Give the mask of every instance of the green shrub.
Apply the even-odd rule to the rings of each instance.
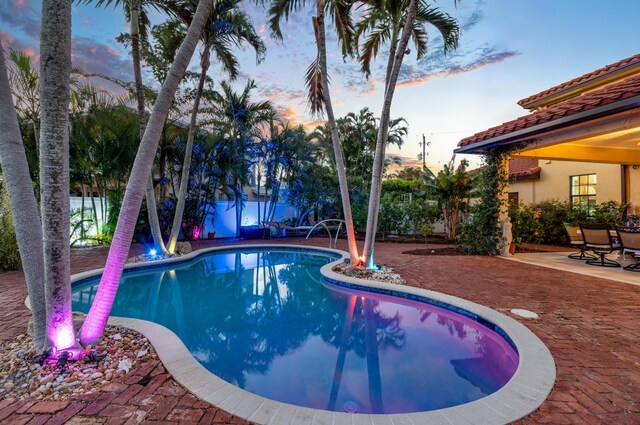
[[[406,232],[406,211],[402,204],[398,203],[394,196],[390,194],[383,194],[381,201],[380,211],[378,219],[378,229],[384,239],[389,233],[395,233],[400,234]]]
[[[627,212],[630,206],[630,203],[619,204],[614,201],[607,201],[595,206],[593,213],[593,221],[600,223],[607,223],[610,227],[619,226],[626,226],[629,218]]]
[[[426,236],[433,231],[436,221],[442,216],[442,212],[435,201],[431,201],[426,199],[414,198],[410,204],[406,204],[406,209],[407,225],[412,234],[416,235],[420,234]]]
[[[17,270],[21,268],[21,263],[13,221],[8,196],[4,189],[0,186],[0,271],[7,270]]]
[[[508,212],[511,219],[513,240],[516,244],[525,243],[541,243],[543,240],[544,229],[541,222],[538,219],[538,215],[530,206],[520,203],[510,203]]]

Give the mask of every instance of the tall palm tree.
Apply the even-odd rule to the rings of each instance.
[[[97,0],[95,2],[97,7],[108,7],[112,4],[116,7],[122,7],[130,24],[130,31],[133,68],[134,74],[139,127],[140,140],[142,140],[146,125],[146,113],[144,88],[141,71],[140,48],[140,36],[146,36],[147,28],[149,24],[148,14],[149,8],[169,13],[176,10],[178,6],[176,2],[171,0]],[[156,251],[166,252],[161,232],[156,203],[152,174],[150,172],[145,193],[150,227]],[[76,0],[80,4],[89,4],[94,0]]]
[[[68,141],[71,63],[71,0],[43,0],[42,5],[40,80],[41,126],[40,131],[40,201],[43,229],[45,301],[47,310],[47,332],[48,342],[57,350],[72,348],[76,343],[71,311],[70,256],[69,141]]]
[[[211,113],[213,117],[212,123],[224,132],[226,137],[221,147],[223,151],[219,157],[219,165],[227,174],[227,186],[233,193],[236,211],[236,237],[240,237],[240,230],[244,197],[243,187],[250,182],[249,172],[255,161],[257,146],[256,141],[259,135],[260,127],[268,122],[273,113],[273,108],[269,102],[252,102],[250,98],[251,91],[256,87],[254,81],[249,80],[241,92],[236,92],[225,80],[220,83],[222,91],[215,91],[212,95],[213,105]]]
[[[30,300],[33,320],[33,345],[38,349],[44,348],[46,328],[46,311],[44,299],[44,265],[42,229],[25,151],[14,106],[5,63],[4,53],[0,51],[0,129],[0,166],[9,197],[17,240]]]
[[[459,26],[455,19],[436,8],[430,6],[423,0],[374,0],[365,2],[369,6],[364,14],[364,18],[358,25],[356,32],[356,44],[361,37],[366,37],[359,56],[363,71],[367,76],[370,72],[370,63],[384,43],[389,42],[389,57],[386,70],[384,97],[372,174],[363,259],[368,267],[373,267],[373,250],[380,206],[381,186],[384,169],[385,151],[393,96],[404,56],[411,52],[407,48],[410,39],[412,39],[419,59],[427,55],[427,24],[435,27],[443,37],[445,55],[449,50],[457,48],[459,36]]]
[[[32,125],[35,139],[35,145],[37,150],[39,135],[40,104],[39,99],[39,75],[32,62],[31,57],[20,51],[9,49],[9,53],[8,58],[14,66],[9,69],[9,77],[12,91],[15,101],[15,108],[18,114]]]
[[[250,19],[244,11],[238,8],[240,0],[233,0],[229,1],[216,2],[210,13],[204,30],[201,35],[203,46],[200,63],[201,69],[190,120],[190,124],[179,189],[173,223],[167,246],[169,253],[174,253],[182,222],[188,185],[193,145],[196,129],[197,116],[210,62],[211,51],[213,51],[224,69],[232,79],[236,79],[238,72],[238,62],[231,50],[232,46],[241,47],[245,41],[255,50],[257,64],[262,61],[266,52],[266,46],[256,32]],[[187,14],[183,18],[188,24],[192,15],[192,6],[186,9]]]
[[[147,180],[151,170],[163,128],[177,89],[194,52],[212,6],[212,0],[200,0],[197,9],[186,36],[179,49],[166,79],[158,95],[131,171],[114,236],[100,284],[96,296],[80,332],[81,342],[84,346],[97,342],[102,334],[111,309],[129,250]]]
[[[325,23],[325,10],[328,10],[332,17],[336,27],[338,38],[341,44],[343,56],[347,56],[351,54],[353,27],[350,11],[352,3],[350,0],[316,0],[316,14],[313,18],[313,24],[317,47],[317,58],[307,71],[306,76],[308,91],[308,100],[312,113],[321,113],[323,106],[326,113],[330,129],[341,196],[347,232],[348,244],[352,264],[358,266],[361,262],[356,241],[343,153],[330,95],[328,80]],[[282,19],[287,20],[291,12],[305,6],[305,1],[287,0],[273,0],[269,10],[269,22],[272,33],[282,40],[280,25]]]

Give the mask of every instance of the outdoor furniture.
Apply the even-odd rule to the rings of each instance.
[[[586,260],[586,264],[604,267],[619,267],[621,266],[618,262],[606,258],[606,255],[611,253],[615,250],[620,249],[620,245],[613,243],[610,231],[607,224],[603,224],[579,223],[580,229],[584,242],[584,248],[593,251],[599,258]]]
[[[628,252],[633,256],[636,261],[635,263],[624,267],[625,270],[640,272],[640,229],[636,228],[632,228],[616,227],[616,229],[621,246],[621,252],[624,254]]]
[[[594,260],[598,258],[593,255],[589,254],[585,252],[585,246],[581,231],[579,225],[575,225],[570,223],[563,223],[563,226],[570,240],[571,247],[575,247],[580,249],[580,252],[569,254],[567,258],[581,260],[587,260],[589,259]]]
[[[311,226],[291,226],[275,221],[268,221],[263,223],[266,226],[275,228],[277,232],[276,237],[279,238],[285,236],[302,236],[306,235],[311,230]]]

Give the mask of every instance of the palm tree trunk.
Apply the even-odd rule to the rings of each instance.
[[[189,131],[183,164],[180,185],[171,233],[169,239],[167,249],[172,255],[175,251],[177,241],[183,218],[189,179],[193,148],[193,144],[195,136],[198,111],[206,79],[206,75],[209,65],[209,46],[205,46],[202,54],[201,67],[201,75],[198,84],[191,115]]]
[[[177,89],[196,47],[200,35],[212,5],[211,1],[199,0],[199,4],[186,36],[179,49],[158,96],[143,138],[140,144],[131,172],[131,177],[128,182],[111,247],[109,251],[105,268],[96,296],[80,332],[81,342],[84,346],[97,342],[101,336],[108,319],[129,250],[148,177],[151,170],[163,128]]]
[[[62,350],[74,347],[76,343],[72,319],[70,273],[70,206],[69,189],[70,185],[69,166],[69,118],[71,55],[71,0],[43,0],[42,9],[40,79],[41,120],[40,149],[40,188],[43,234],[45,289],[45,298],[47,309],[47,331],[48,343],[58,350]]]
[[[415,20],[417,5],[417,0],[411,0],[410,2],[406,20],[395,56],[393,58],[393,65],[389,80],[385,85],[385,95],[376,145],[376,149],[373,166],[367,220],[365,242],[363,253],[363,260],[368,267],[373,268],[374,264],[373,254],[380,204],[383,171],[384,169],[384,160],[390,115],[390,111],[397,80],[402,62],[411,33],[411,29]]]
[[[92,206],[93,215],[93,219],[97,235],[99,232],[98,220],[97,211],[94,194],[93,176],[91,174],[90,176],[90,180],[91,182],[90,187],[91,195],[90,193],[90,198]]]
[[[139,118],[139,132],[141,141],[144,135],[146,124],[146,116],[144,94],[144,88],[142,80],[141,69],[139,39],[139,28],[140,0],[131,0],[130,8],[131,12],[130,23],[130,30],[132,50],[132,57],[137,103],[137,110]],[[167,253],[163,240],[159,220],[151,171],[145,191],[145,198],[147,206],[147,213],[155,249],[163,253]]]
[[[240,231],[242,216],[242,191],[237,189],[238,185],[234,187],[235,198],[235,202],[236,224],[236,238],[240,238]]]
[[[0,54],[0,129],[0,165],[9,197],[15,230],[33,316],[33,344],[38,349],[44,348],[46,328],[46,314],[44,290],[44,265],[42,229],[28,164],[15,110],[4,59],[4,54]]]
[[[81,182],[81,202],[80,221],[81,225],[80,226],[80,240],[84,242],[85,236],[84,224],[85,210],[85,200],[84,187],[84,183]]]
[[[317,3],[317,19],[315,20],[317,27],[317,31],[318,57],[321,70],[321,81],[324,99],[324,104],[330,126],[332,143],[333,147],[343,209],[346,226],[349,253],[351,257],[351,263],[355,266],[359,266],[361,262],[356,241],[352,215],[348,185],[346,175],[346,169],[344,163],[344,155],[340,141],[336,122],[331,101],[328,81],[327,66],[326,40],[324,18],[324,0],[319,0]]]

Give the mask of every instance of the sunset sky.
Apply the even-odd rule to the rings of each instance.
[[[405,60],[391,115],[404,117],[408,121],[410,132],[401,150],[391,149],[390,153],[402,156],[406,165],[417,164],[418,144],[424,133],[429,142],[429,165],[436,168],[451,158],[452,151],[460,139],[525,114],[525,110],[515,104],[518,100],[606,65],[640,52],[640,1],[636,0],[509,0],[463,1],[454,9],[453,0],[440,0],[437,5],[458,19],[462,29],[460,49],[443,57],[441,39],[431,27],[430,55],[419,63],[413,54]],[[305,70],[315,57],[315,45],[311,24],[312,6],[292,15],[284,28],[284,42],[274,41],[265,27],[266,13],[263,7],[246,1],[244,5],[268,46],[267,59],[257,67],[252,51],[240,52],[243,73],[236,84],[243,86],[247,78],[254,78],[257,84],[256,99],[270,99],[285,118],[302,123],[313,122],[306,108],[303,82]],[[131,62],[128,51],[114,40],[117,35],[129,30],[121,9],[96,9],[90,6],[76,6],[73,10],[73,60],[88,72],[100,73],[128,81],[132,80]],[[379,117],[382,104],[382,80],[386,57],[383,51],[378,58],[369,81],[363,77],[355,60],[343,61],[333,37],[329,42],[329,68],[334,105],[338,117],[368,106]],[[25,51],[37,59],[39,44],[40,0],[1,0],[0,5],[0,40],[3,46]],[[216,82],[222,78],[218,68],[214,66],[208,73]],[[165,17],[154,12],[153,23],[160,23]],[[147,72],[145,82],[150,85],[152,77]],[[478,158],[470,156],[472,164],[478,164]],[[191,67],[198,68],[195,59]]]

